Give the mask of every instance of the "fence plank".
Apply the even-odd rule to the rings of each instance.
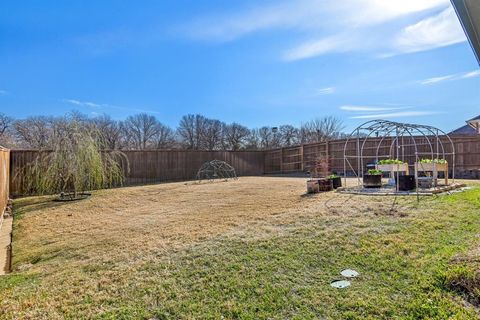
[[[10,152],[8,149],[4,149],[0,147],[0,227],[3,220],[3,214],[8,202],[9,194],[10,168],[9,170],[10,164]]]

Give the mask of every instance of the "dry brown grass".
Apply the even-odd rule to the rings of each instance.
[[[15,204],[16,218],[14,228],[14,268],[18,274],[42,275],[41,285],[23,287],[21,302],[4,300],[8,314],[18,313],[31,318],[62,318],[65,313],[78,312],[89,317],[112,308],[111,304],[158,284],[161,273],[149,273],[143,270],[149,266],[178,261],[174,254],[195,247],[211,245],[220,238],[226,241],[256,242],[280,237],[284,234],[290,237],[297,232],[308,234],[312,232],[325,241],[324,250],[347,247],[357,242],[365,235],[385,234],[388,239],[388,232],[394,228],[398,220],[409,216],[418,205],[415,198],[371,197],[333,193],[305,195],[305,178],[243,177],[236,181],[208,183],[174,183],[98,191],[89,199],[76,202],[64,203],[50,202],[48,197],[17,200]],[[431,221],[432,213],[426,204],[411,221],[426,216]],[[166,283],[174,277],[165,271]],[[338,236],[334,231],[349,228]],[[425,198],[424,202],[432,202],[432,198]],[[148,305],[148,299],[140,302]],[[202,249],[197,252],[210,252]]]
[[[29,199],[24,199],[28,205],[21,210],[39,209],[28,213],[28,219],[21,219],[15,226],[15,248],[30,248],[25,254],[33,255],[29,258],[22,256],[22,251],[15,251],[14,267],[22,269],[35,266],[20,265],[24,262],[37,259],[46,251],[50,256],[59,250],[68,251],[70,256],[80,255],[82,262],[88,264],[90,260],[109,262],[116,260],[129,263],[136,259],[144,260],[147,255],[156,255],[190,245],[194,243],[241,230],[253,225],[271,227],[272,222],[276,225],[288,225],[300,219],[313,215],[342,213],[350,216],[367,212],[371,214],[384,208],[380,203],[392,203],[392,198],[378,197],[373,201],[367,197],[328,193],[313,195],[305,195],[305,179],[300,178],[256,177],[244,177],[235,181],[207,183],[174,183],[98,191],[89,200],[67,203],[51,203],[46,205],[40,201],[50,198],[39,198],[40,204],[31,205]],[[38,250],[31,250],[31,243],[37,243]],[[89,254],[84,256],[87,246]]]

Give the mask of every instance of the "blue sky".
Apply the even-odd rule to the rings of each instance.
[[[75,109],[90,115],[107,113],[117,120],[142,111],[153,114],[166,125],[176,126],[181,116],[188,113],[199,113],[228,122],[236,121],[251,127],[289,123],[297,125],[316,117],[334,115],[344,120],[348,130],[368,119],[379,118],[435,125],[447,130],[463,125],[465,120],[480,113],[480,69],[448,0],[288,0],[266,1],[175,0],[149,1],[45,1],[3,1],[0,13],[0,111],[18,118],[39,114],[60,115]]]

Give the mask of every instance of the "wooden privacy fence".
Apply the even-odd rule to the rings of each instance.
[[[321,156],[328,157],[331,171],[343,174],[344,168],[344,150],[346,139],[323,142],[265,151],[265,173],[269,174],[301,172],[310,170],[316,159]],[[451,136],[455,150],[455,171],[456,177],[475,178],[480,178],[480,136]],[[375,156],[377,149],[377,145],[381,138],[369,138],[365,144],[364,153],[364,164],[375,161]],[[413,146],[405,148],[404,152],[405,156],[404,158],[411,166],[415,161],[415,150]],[[428,152],[430,147],[426,145],[424,137],[416,137],[415,140],[418,144],[419,152]],[[378,153],[384,155],[389,153],[391,140],[384,139]],[[348,141],[347,152],[351,155],[355,153],[356,147],[356,139]],[[355,159],[349,159],[352,166],[355,170],[359,167]],[[446,148],[450,148],[450,144],[445,136],[441,138]],[[451,170],[453,161],[453,156],[446,156],[446,159],[449,163]],[[352,172],[347,167],[347,174]]]
[[[10,151],[7,149],[5,149],[0,146],[0,226],[3,220],[3,214],[8,202],[9,194],[9,177],[10,169],[9,171],[10,161]]]
[[[122,166],[126,175],[125,186],[163,182],[189,180],[195,179],[196,174],[201,165],[208,161],[216,159],[225,161],[233,166],[239,176],[301,172],[309,170],[320,155],[328,157],[331,171],[343,174],[344,166],[343,157],[344,153],[345,139],[264,151],[202,151],[180,150],[131,150],[123,151],[129,163],[123,161]],[[456,153],[455,160],[456,177],[471,178],[480,178],[480,136],[452,136]],[[23,168],[33,161],[38,151],[32,150],[11,150],[10,155],[10,195],[25,195],[26,193],[22,188],[22,179],[25,179]],[[380,138],[369,138],[365,146],[365,155],[364,164],[375,161],[376,146]],[[404,160],[413,165],[415,159],[415,151],[413,147],[406,147]],[[381,146],[379,154],[387,154],[390,142],[386,139]],[[356,149],[356,140],[351,140],[347,146],[350,154]],[[427,146],[422,141],[423,137],[417,137],[416,141],[420,146],[420,151]],[[355,159],[349,159],[353,168],[358,168]],[[450,166],[454,159],[450,156],[446,156]],[[450,145],[444,141],[446,148]]]
[[[122,165],[125,175],[125,186],[174,181],[183,181],[195,179],[197,172],[203,163],[210,161],[215,159],[225,161],[234,167],[238,176],[256,176],[264,174],[264,152],[260,151],[202,151],[180,150],[125,150],[124,153],[128,161],[122,161]],[[13,196],[27,195],[26,191],[22,189],[25,173],[24,168],[35,159],[38,153],[36,150],[11,150],[11,167],[10,172],[12,176],[10,184],[10,191]]]

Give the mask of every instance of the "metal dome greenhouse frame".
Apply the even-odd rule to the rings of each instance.
[[[400,160],[408,175],[409,166],[414,166],[415,172],[415,185],[418,194],[418,173],[422,171],[430,171],[431,163],[436,168],[432,169],[437,175],[436,164],[441,162],[446,169],[443,169],[447,186],[449,170],[454,183],[455,175],[455,150],[453,142],[449,136],[442,130],[431,126],[396,122],[384,120],[371,120],[355,128],[346,140],[344,148],[344,177],[346,186],[347,175],[356,177],[360,187],[367,165],[377,165],[380,160],[391,159]],[[399,192],[397,183],[395,191]],[[396,170],[397,178],[400,173]]]
[[[231,166],[231,165],[224,161],[218,160],[214,160],[204,163],[200,168],[197,173],[197,178],[199,181],[204,180],[212,180],[221,179],[225,180],[232,179],[237,179],[235,168]]]

